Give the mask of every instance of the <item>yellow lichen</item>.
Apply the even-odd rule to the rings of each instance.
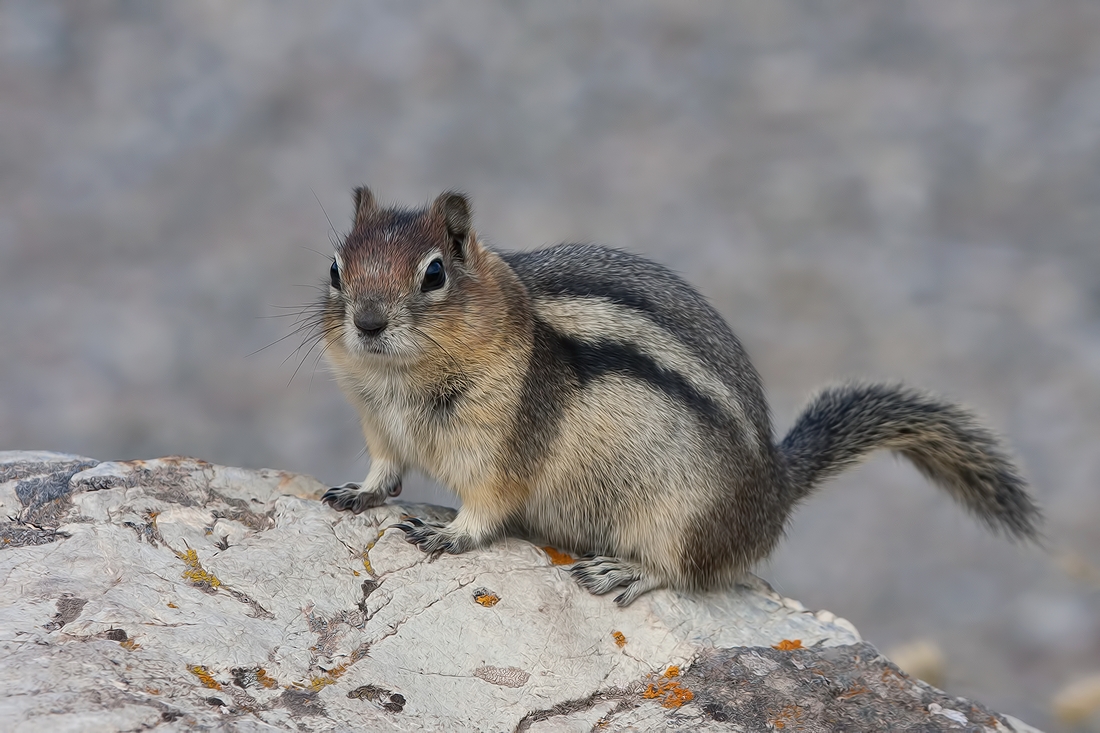
[[[500,597],[493,593],[481,593],[483,594],[476,595],[474,599],[477,603],[487,608],[495,606],[500,601]]]
[[[369,574],[376,575],[372,567],[369,557],[369,553],[373,549],[377,542],[384,535],[385,529],[384,529],[379,532],[377,537],[367,545],[361,555],[364,567]]]
[[[139,644],[131,638],[129,638],[119,642],[120,646],[128,650],[132,651],[141,648]]]
[[[188,668],[189,671],[198,678],[203,686],[210,689],[221,690],[222,686],[210,673],[205,666],[195,665]]]
[[[178,609],[178,606],[172,602],[167,602],[167,607],[175,609]]]
[[[217,589],[221,585],[221,581],[214,575],[203,569],[199,561],[197,553],[194,549],[188,548],[185,553],[174,553],[187,565],[189,569],[184,571],[183,577],[189,580],[196,585],[206,585],[213,589]]]
[[[619,648],[623,648],[626,644],[627,640],[624,634],[620,631],[614,631],[612,635],[616,644]]]

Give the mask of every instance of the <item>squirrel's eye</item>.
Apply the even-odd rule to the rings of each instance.
[[[331,286],[338,291],[341,287],[339,267],[335,259],[334,258],[330,270],[330,278]]]
[[[422,285],[422,291],[426,292],[437,289],[443,286],[446,280],[446,276],[442,261],[439,259],[434,259],[428,266],[426,270]]]

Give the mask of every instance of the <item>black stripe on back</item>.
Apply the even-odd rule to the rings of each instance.
[[[654,359],[631,344],[607,340],[585,341],[567,335],[557,334],[564,355],[582,387],[607,375],[615,374],[639,381],[666,395],[671,399],[687,406],[694,411],[704,424],[712,428],[729,430],[732,420],[717,402],[699,391],[679,372],[661,366]]]
[[[512,268],[534,298],[599,298],[635,312],[669,333],[692,352],[698,360],[742,397],[745,414],[760,436],[771,436],[770,422],[759,378],[740,343],[722,318],[695,289],[667,268],[626,252],[592,245],[567,244],[529,252],[505,252],[500,255]]]
[[[513,474],[520,477],[529,477],[556,440],[561,428],[564,406],[577,387],[569,384],[570,376],[564,365],[563,351],[556,333],[540,320],[535,317],[532,338],[533,345],[522,387],[515,427],[510,438],[510,462],[507,468]]]

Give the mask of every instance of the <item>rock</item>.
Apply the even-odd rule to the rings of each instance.
[[[128,730],[166,723],[175,729],[278,730],[619,730],[667,727],[696,730],[863,729],[906,723],[925,730],[1022,730],[1007,719],[908,677],[860,639],[851,624],[826,612],[812,613],[755,581],[730,593],[693,597],[665,590],[648,594],[626,609],[582,591],[565,572],[568,556],[514,538],[479,551],[431,559],[388,528],[405,512],[445,519],[452,510],[422,505],[387,505],[358,516],[334,512],[316,500],[326,487],[305,476],[218,466],[187,458],[105,463],[66,454],[0,452],[0,573],[0,717],[15,730]]]
[[[1100,674],[1095,674],[1070,683],[1057,693],[1052,700],[1052,707],[1056,716],[1060,721],[1068,726],[1079,726],[1091,718],[1096,725],[1096,729],[1100,729]]]
[[[886,655],[890,660],[909,675],[920,679],[934,686],[940,686],[944,684],[946,663],[945,656],[941,648],[933,639],[918,639],[887,650]]]

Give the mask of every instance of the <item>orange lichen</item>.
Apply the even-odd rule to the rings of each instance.
[[[263,668],[259,668],[256,673],[256,679],[264,688],[273,689],[278,686],[277,680],[269,676]]]
[[[198,678],[203,686],[210,689],[221,690],[222,686],[210,673],[205,666],[195,665],[188,668],[189,671]]]
[[[681,674],[678,666],[670,666],[655,683],[651,682],[642,693],[642,698],[658,700],[663,707],[674,709],[680,707],[694,698],[693,692],[676,679]]]
[[[620,631],[614,631],[612,635],[616,644],[619,648],[623,648],[627,644],[627,640],[624,634]]]
[[[862,685],[857,684],[837,696],[840,699],[847,699],[869,692],[868,688]]]
[[[221,581],[217,577],[203,569],[199,561],[197,553],[194,549],[188,548],[185,553],[174,553],[190,568],[183,573],[183,577],[189,580],[196,585],[206,585],[212,589],[216,589],[221,585]]]
[[[474,599],[477,603],[487,608],[495,606],[500,601],[500,597],[493,593],[481,593],[483,594],[476,595]]]
[[[333,684],[354,664],[367,656],[370,646],[365,644],[352,651],[347,661],[333,668],[326,671],[321,675],[313,676],[305,686],[315,692],[329,685]],[[263,681],[264,673],[261,669],[257,674],[257,679],[266,687],[275,687],[275,681],[268,677],[272,684]],[[298,687],[303,687],[298,683],[294,684]]]
[[[661,703],[663,707],[671,709],[676,709],[689,702],[694,698],[693,692],[688,688],[681,686],[677,686],[672,689]]]
[[[144,690],[147,693],[153,695],[160,695],[160,689],[152,687],[145,687]]]
[[[169,602],[166,604],[168,608],[178,609],[178,606],[172,602]]]
[[[120,646],[128,650],[132,651],[141,648],[139,644],[131,638],[128,638],[119,642]]]
[[[802,723],[803,717],[803,711],[798,705],[787,705],[781,709],[774,719],[770,721],[775,729],[780,730],[784,729],[788,726],[797,727]]]
[[[311,677],[308,685],[310,689],[316,692],[329,685],[335,684],[340,677],[344,674],[351,665],[348,661],[331,669],[322,675]]]
[[[549,558],[552,565],[567,565],[572,564],[576,561],[573,557],[566,553],[560,551],[555,548],[548,546],[542,547],[542,548]]]
[[[802,726],[803,712],[799,705],[785,705],[771,722],[777,731],[780,731],[789,725],[797,729]]]
[[[881,680],[884,684],[888,684],[897,689],[904,689],[908,686],[905,677],[890,667],[883,668],[881,675]]]
[[[790,651],[804,648],[801,641],[797,639],[791,640],[784,639],[771,648],[781,651]]]

